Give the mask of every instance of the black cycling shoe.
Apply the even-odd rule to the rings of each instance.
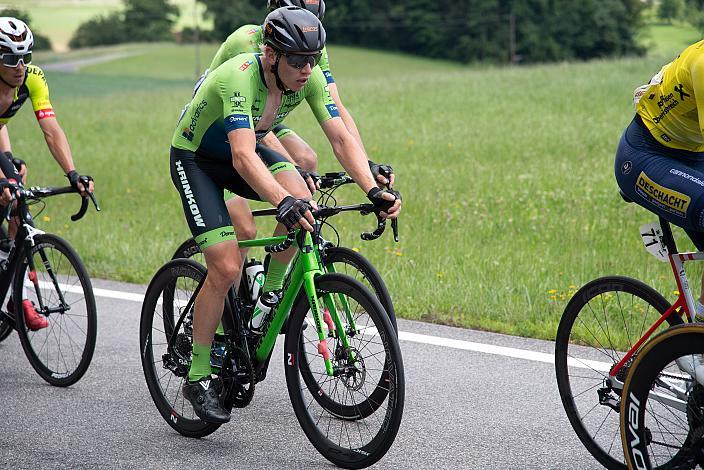
[[[195,413],[201,420],[211,423],[226,423],[230,421],[230,413],[221,406],[218,389],[222,391],[222,383],[220,378],[215,375],[211,375],[202,378],[194,383],[187,380],[182,389],[184,397],[192,404]]]

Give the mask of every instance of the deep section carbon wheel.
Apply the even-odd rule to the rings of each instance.
[[[610,469],[626,469],[620,438],[619,417],[621,393],[628,370],[629,364],[625,365],[615,378],[611,378],[609,372],[670,306],[669,302],[655,290],[639,281],[630,278],[613,276],[597,279],[585,285],[572,298],[566,307],[560,322],[556,339],[555,362],[558,386],[563,405],[573,428],[586,449],[604,466]],[[674,312],[660,327],[658,331],[668,328],[670,324],[682,323],[682,318]]]
[[[326,372],[309,304],[305,294],[299,295],[291,312],[285,345],[285,367],[288,390],[295,413],[307,437],[323,456],[337,465],[346,468],[364,468],[375,463],[385,455],[395,439],[402,417],[405,395],[405,384],[402,360],[396,333],[377,298],[358,281],[341,274],[325,274],[316,279],[317,298],[321,305],[334,305],[336,311],[327,313],[339,316],[349,340],[348,349],[335,337],[326,338],[327,348],[333,364],[334,376],[329,376]],[[349,323],[345,311],[351,311],[356,324],[354,329]],[[305,382],[307,373],[315,379],[315,388]],[[315,396],[327,396],[322,406]]]

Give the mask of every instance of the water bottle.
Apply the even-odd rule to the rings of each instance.
[[[245,266],[245,273],[250,295],[252,301],[256,301],[258,298],[265,280],[264,268],[261,262],[260,262],[255,259],[251,259]]]
[[[255,333],[260,334],[265,323],[273,308],[278,304],[279,298],[275,292],[264,292],[260,297],[255,307],[250,320],[250,329]]]
[[[6,239],[0,240],[0,271],[3,271],[7,270],[9,263],[9,257],[11,252],[14,247],[14,240],[8,238]]]

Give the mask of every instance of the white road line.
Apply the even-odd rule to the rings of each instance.
[[[532,361],[554,364],[554,355],[528,350],[494,345],[447,338],[408,332],[399,331],[399,338],[404,341],[433,345],[457,349],[516,358]],[[93,288],[95,296],[100,297],[139,302],[144,301],[144,295],[135,293],[107,289]],[[574,358],[569,358],[568,364],[573,367],[585,368],[603,372],[610,370],[612,364],[604,362]],[[67,286],[66,291],[82,293],[80,286]]]

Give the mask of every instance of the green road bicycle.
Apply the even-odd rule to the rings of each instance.
[[[12,212],[18,218],[19,226],[14,245],[7,260],[0,267],[0,305],[8,303],[0,312],[0,342],[8,337],[13,330],[17,331],[24,351],[32,366],[43,379],[54,386],[68,386],[77,382],[86,372],[92,359],[96,340],[97,320],[95,300],[89,276],[80,258],[66,240],[35,228],[30,206],[44,203],[43,199],[54,195],[78,192],[73,187],[53,188],[24,188],[20,183],[10,189],[14,199],[16,194],[17,206]],[[28,328],[22,310],[22,300],[30,300],[38,313],[47,319],[48,327],[33,331]],[[80,211],[71,217],[76,222],[86,213],[89,203],[89,197],[83,197]],[[96,209],[100,210],[93,194],[88,194]],[[9,204],[5,219],[10,218]]]
[[[375,294],[387,313],[395,330],[397,330],[397,323],[395,311],[390,294],[382,277],[368,259],[358,252],[340,245],[338,235],[336,244],[327,240],[320,245],[320,255],[326,273],[342,273],[354,278],[364,284],[371,292]],[[345,185],[354,183],[353,179],[341,172],[327,173],[321,177],[319,194],[317,202],[321,206],[335,205],[337,202],[334,196],[335,191]],[[204,265],[204,258],[197,244],[193,238],[189,238],[180,245],[173,254],[172,259],[185,258],[192,258]],[[327,226],[337,235],[337,229],[328,221],[324,222],[323,227]],[[262,216],[261,211],[254,211],[254,216]]]
[[[282,300],[266,323],[263,334],[255,335],[247,326],[254,306],[244,279],[239,284],[239,295],[233,287],[227,296],[222,321],[226,335],[215,337],[215,344],[222,345],[223,354],[217,358],[214,346],[211,364],[217,365],[224,384],[220,397],[225,408],[246,407],[253,397],[256,384],[265,378],[275,343],[285,322],[284,362],[287,387],[296,417],[309,440],[324,457],[339,466],[347,468],[365,468],[381,459],[393,443],[401,422],[405,396],[405,383],[402,359],[396,332],[379,300],[357,280],[340,273],[326,273],[320,253],[324,241],[319,235],[320,223],[316,223],[316,233],[293,231],[287,235],[239,242],[242,247],[263,247],[269,252],[283,251],[295,243],[299,250],[285,279]],[[140,337],[142,365],[150,393],[162,417],[178,432],[188,437],[202,437],[214,432],[220,425],[200,421],[180,392],[189,370],[192,339],[193,304],[206,275],[206,269],[194,260],[181,258],[170,261],[159,270],[148,287],[141,314]],[[373,204],[361,204],[352,206],[320,207],[315,216],[320,221],[345,211],[373,212]],[[381,221],[372,237],[380,236],[386,225]],[[274,216],[274,208],[260,212]]]

